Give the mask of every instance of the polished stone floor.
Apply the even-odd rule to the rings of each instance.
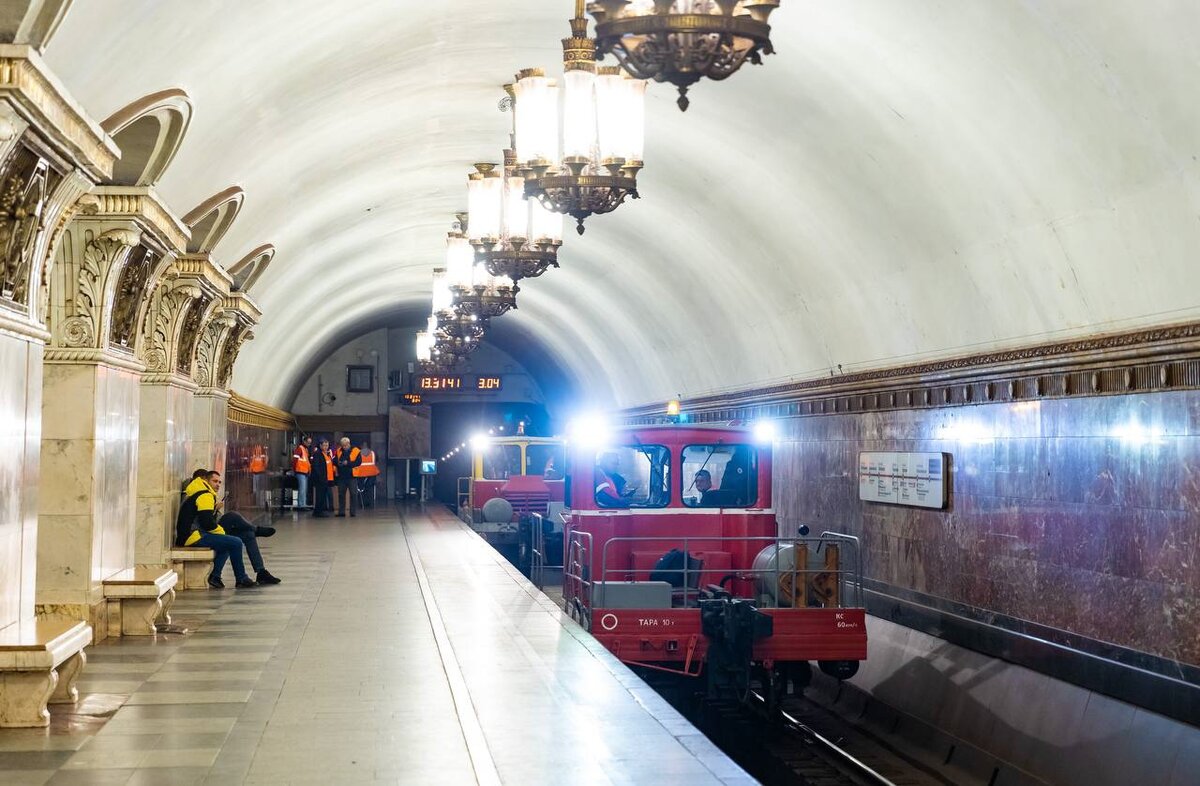
[[[149,640],[113,639],[92,647],[80,685],[82,701],[69,712],[55,709],[49,730],[0,730],[0,784],[340,784],[344,783],[485,784],[751,783],[747,776],[488,548],[441,508],[391,510],[349,519],[281,521],[278,536],[264,542],[268,568],[285,580],[282,585],[248,590],[180,592],[174,620],[190,630]]]

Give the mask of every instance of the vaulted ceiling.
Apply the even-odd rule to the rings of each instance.
[[[786,0],[772,18],[777,54],[724,82],[698,85],[687,114],[678,112],[671,88],[649,89],[643,199],[589,221],[585,237],[568,236],[560,269],[523,287],[522,302],[501,336],[567,372],[598,403],[619,405],[851,369],[1063,335],[1200,317],[1200,100],[1200,4],[1186,0],[1027,0],[1005,3],[938,0]],[[251,286],[266,316],[238,363],[233,385],[244,394],[279,405],[313,358],[357,328],[423,309],[452,214],[465,206],[465,176],[472,161],[499,159],[511,119],[497,110],[500,87],[518,68],[558,63],[571,0],[361,0],[213,1],[93,0],[73,4],[45,58],[88,114],[102,119],[144,95],[181,87],[195,105],[187,136],[158,189],[180,213],[235,184],[245,191],[245,204],[215,253],[229,267],[271,242],[276,260]]]

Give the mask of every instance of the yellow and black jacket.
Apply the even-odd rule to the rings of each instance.
[[[184,489],[184,498],[177,517],[175,546],[190,546],[197,542],[201,536],[201,531],[216,534],[225,534],[223,528],[218,524],[217,497],[215,492],[204,478],[195,478]]]

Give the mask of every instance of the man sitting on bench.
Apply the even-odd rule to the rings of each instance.
[[[221,576],[226,560],[231,561],[239,589],[261,585],[281,582],[264,569],[256,540],[257,530],[241,516],[232,512],[217,519],[219,511],[217,493],[220,481],[219,473],[201,469],[196,471],[185,490],[176,525],[176,547],[197,546],[211,548],[214,552],[213,571],[208,580],[210,587],[217,589],[225,588]],[[257,569],[259,581],[251,580],[245,571],[242,555],[243,545],[250,554],[253,566]],[[273,528],[261,528],[263,536],[274,534]]]

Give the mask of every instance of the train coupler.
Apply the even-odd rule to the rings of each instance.
[[[732,598],[727,595],[718,596],[714,593],[699,600],[703,633],[709,640],[706,668],[707,674],[707,692],[710,699],[727,699],[742,700],[750,689],[754,641],[773,635],[773,618],[759,610],[749,601]]]

